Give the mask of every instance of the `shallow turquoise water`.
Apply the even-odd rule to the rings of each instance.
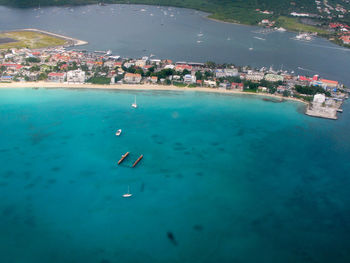
[[[312,118],[302,115],[303,105],[294,102],[271,103],[252,96],[237,96],[191,92],[152,92],[87,90],[5,89],[0,91],[0,262],[261,262],[350,262],[350,214],[349,175],[350,140],[348,134],[350,126],[349,105],[344,105],[345,111],[338,122]],[[131,155],[122,166],[117,167],[116,163],[127,150]],[[128,168],[141,153],[145,157],[135,169]],[[130,200],[121,197],[129,186],[133,196]],[[140,107],[135,110],[130,107],[135,94]],[[113,135],[118,128],[124,129],[120,138]],[[166,236],[169,231],[174,235],[175,243]]]

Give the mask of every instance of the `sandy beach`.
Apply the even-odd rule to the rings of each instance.
[[[307,105],[308,103],[302,100],[296,98],[288,97],[284,97],[267,93],[255,93],[245,92],[234,90],[225,90],[216,88],[200,87],[191,88],[187,87],[179,87],[171,85],[167,86],[163,85],[151,84],[123,84],[107,85],[85,84],[72,84],[62,83],[40,82],[13,82],[9,83],[0,83],[0,88],[55,88],[86,89],[91,89],[124,90],[152,90],[175,91],[192,91],[205,92],[227,94],[232,94],[249,95],[267,97],[278,99],[290,100],[300,102]]]

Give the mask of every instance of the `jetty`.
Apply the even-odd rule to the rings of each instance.
[[[129,152],[127,152],[123,155],[122,155],[121,159],[118,161],[118,165],[122,163],[129,154]]]
[[[140,162],[143,157],[143,155],[141,155],[134,163],[132,166],[133,168]]]

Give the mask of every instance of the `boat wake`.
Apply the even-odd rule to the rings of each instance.
[[[265,41],[266,39],[260,37],[254,36],[254,38],[260,40]]]

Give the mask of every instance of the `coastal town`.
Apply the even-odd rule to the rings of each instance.
[[[273,11],[267,10],[255,9],[256,12],[265,16],[258,24],[263,27],[280,31],[284,31],[286,30],[283,26],[292,31],[299,31],[299,37],[297,40],[311,41],[313,36],[318,35],[327,37],[331,41],[339,45],[346,47],[350,47],[350,27],[349,22],[345,18],[350,11],[348,9],[349,1],[344,1],[344,4],[336,3],[332,3],[326,0],[321,1],[315,0],[314,5],[315,9],[311,12],[300,12],[294,11],[289,13],[288,16],[280,17],[276,18]],[[296,2],[291,2],[290,4],[296,7]]]
[[[18,83],[54,83],[58,87],[62,84],[79,85],[105,85],[106,88],[121,85],[154,85],[154,89],[161,86],[184,88],[208,88],[213,90],[265,95],[270,98],[265,100],[273,102],[281,102],[287,99],[294,99],[302,101],[308,104],[306,111],[307,115],[331,119],[337,119],[337,113],[342,112],[341,105],[348,96],[348,89],[342,84],[335,80],[329,80],[317,75],[311,76],[294,75],[294,73],[265,67],[259,69],[255,69],[248,66],[236,66],[232,64],[226,64],[220,65],[213,62],[202,63],[190,62],[177,62],[167,59],[157,59],[152,56],[135,59],[125,58],[113,55],[111,51],[102,51],[88,52],[84,50],[67,49],[63,47],[32,50],[24,48],[4,50],[0,52],[0,86],[6,87]]]

